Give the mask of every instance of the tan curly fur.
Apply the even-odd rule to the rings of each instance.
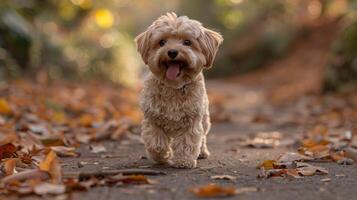
[[[141,95],[140,106],[144,114],[144,118],[142,124],[142,136],[148,155],[155,161],[159,163],[169,163],[171,166],[179,168],[196,168],[198,157],[206,158],[210,155],[206,145],[206,136],[210,128],[210,120],[208,108],[208,100],[202,70],[211,67],[217,52],[219,46],[223,40],[222,36],[218,33],[203,27],[199,21],[192,20],[185,16],[178,17],[175,13],[167,13],[159,18],[144,32],[135,39],[139,53],[141,54],[143,60],[148,66],[151,72],[144,82],[144,86]],[[174,51],[174,55],[170,54],[169,51]]]

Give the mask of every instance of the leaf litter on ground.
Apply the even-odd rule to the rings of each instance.
[[[307,162],[318,162],[322,161],[329,162],[335,162],[339,164],[349,165],[353,163],[353,153],[349,154],[352,148],[353,140],[356,136],[350,132],[338,132],[330,133],[326,126],[321,125],[317,125],[310,129],[300,142],[301,146],[297,152],[287,152],[281,155],[275,160],[265,160],[257,167],[261,170],[257,177],[264,178],[288,176],[296,178],[301,178],[304,176],[311,176],[319,174],[328,174],[328,170],[322,167],[316,166],[306,163]]]
[[[129,132],[137,132],[137,124],[141,119],[141,115],[137,106],[137,92],[126,88],[112,88],[96,84],[80,85],[65,83],[55,83],[48,85],[41,84],[25,80],[11,82],[0,88],[1,97],[0,98],[0,158],[1,162],[0,187],[3,193],[24,195],[28,194],[47,195],[58,195],[75,190],[88,189],[93,186],[104,184],[109,184],[109,176],[99,177],[91,176],[84,179],[76,178],[65,178],[62,173],[61,164],[59,157],[76,157],[80,156],[75,150],[81,144],[87,144],[97,141],[109,139],[120,139]],[[140,183],[152,181],[143,176],[132,175],[132,177],[123,177],[117,181],[128,185],[130,181]],[[92,145],[92,152],[98,153],[106,151],[103,145]],[[112,175],[118,175],[120,172]]]

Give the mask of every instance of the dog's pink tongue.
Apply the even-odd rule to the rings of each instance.
[[[180,68],[179,64],[170,64],[168,67],[167,72],[166,70],[166,75],[167,79],[171,80],[175,80],[180,72]]]

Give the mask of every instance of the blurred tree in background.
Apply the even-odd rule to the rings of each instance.
[[[128,85],[133,84],[137,79],[141,63],[134,46],[133,39],[138,29],[144,26],[147,21],[142,19],[143,16],[151,16],[166,10],[171,10],[175,4],[162,1],[160,9],[156,4],[143,0],[132,1],[128,0],[103,0],[99,1],[93,0],[6,0],[0,2],[0,65],[4,66],[0,72],[4,76],[17,76],[21,74],[46,74],[51,78],[79,78],[100,77],[105,78]]]
[[[51,79],[60,78],[102,78],[128,85],[135,83],[140,75],[142,63],[136,51],[133,40],[135,36],[146,28],[155,18],[168,11],[176,11],[181,15],[187,15],[202,22],[205,26],[218,30],[224,35],[225,41],[220,51],[214,68],[206,73],[210,76],[225,76],[229,74],[247,72],[262,66],[265,62],[286,55],[292,45],[319,24],[325,21],[338,20],[350,25],[346,26],[346,31],[342,31],[333,51],[334,57],[331,62],[326,73],[326,88],[336,88],[339,84],[356,78],[355,56],[357,51],[356,34],[355,0],[278,0],[274,1],[266,0],[257,0],[253,1],[243,0],[175,0],[171,1],[157,0],[149,1],[143,0],[1,0],[0,5],[0,77],[15,77],[24,74],[44,74]]]

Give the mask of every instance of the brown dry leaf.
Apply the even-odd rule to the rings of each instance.
[[[2,159],[11,157],[16,151],[18,149],[11,143],[6,143],[8,144],[1,145],[0,148],[0,160]]]
[[[300,153],[291,152],[287,152],[283,154],[278,158],[277,163],[291,163],[295,161],[309,161],[313,160],[313,158],[299,154]]]
[[[57,195],[65,193],[66,189],[66,186],[61,184],[54,184],[43,182],[45,183],[40,183],[34,186],[33,190],[35,194],[40,195],[47,195],[45,194]]]
[[[325,178],[320,180],[322,182],[330,182],[331,180],[331,178]]]
[[[296,163],[297,167],[297,171],[300,172],[298,173],[304,176],[311,176],[317,174],[328,174],[328,170],[324,169],[326,168],[311,165],[306,163],[298,162]]]
[[[90,126],[94,123],[95,119],[93,115],[87,114],[82,115],[79,119],[79,124],[83,126]]]
[[[264,160],[262,164],[258,166],[258,168],[262,168],[266,170],[275,169],[277,165],[277,162],[274,160]]]
[[[302,178],[299,174],[297,170],[295,169],[284,169],[284,171],[286,174],[295,178]]]
[[[2,179],[1,182],[6,184],[18,181],[22,181],[32,179],[46,180],[46,179],[50,178],[48,173],[37,169],[33,169],[35,170],[28,170],[20,172],[19,173],[13,174]]]
[[[237,178],[237,177],[229,175],[215,175],[210,177],[212,178],[210,179],[214,179],[227,180],[236,180]]]
[[[65,145],[65,141],[64,143],[63,139],[59,138],[45,138],[47,139],[42,139],[40,140],[42,144],[46,147],[59,146],[63,146]]]
[[[311,156],[316,159],[321,159],[326,158],[330,156],[330,148],[328,146],[324,145],[317,145],[310,148],[303,148],[298,151],[308,156]]]
[[[3,98],[0,98],[0,114],[9,115],[11,115],[12,114],[12,110],[9,103]]]
[[[59,163],[59,161],[55,152],[54,151],[50,151],[47,155],[45,159],[41,162],[39,166],[40,170],[44,171],[49,173],[54,183],[60,183],[61,181],[61,167]]]
[[[219,197],[232,196],[236,195],[236,188],[233,186],[224,187],[216,184],[210,183],[210,184],[203,186],[197,187],[193,187],[189,189],[189,191],[200,197]]]
[[[129,129],[131,124],[130,121],[126,120],[122,120],[119,126],[113,133],[111,136],[112,139],[118,139]]]
[[[74,151],[77,150],[73,147],[57,146],[53,146],[49,148],[54,151],[59,157],[77,157],[80,155]]]
[[[303,147],[310,148],[311,148],[315,146],[322,145],[326,145],[330,143],[329,141],[325,140],[318,141],[318,142],[312,139],[305,139],[301,141]]]
[[[125,184],[151,184],[154,182],[144,177],[146,176],[140,175],[130,175],[128,176],[118,175],[113,177],[112,178],[112,179],[118,182],[121,182]]]
[[[260,178],[280,177],[286,176],[288,176],[286,175],[296,178],[301,178],[301,177],[297,171],[296,169],[276,169],[264,170],[262,169],[260,173],[259,173],[257,177]]]
[[[16,163],[17,163],[19,159],[17,158],[13,158],[6,160],[4,163],[4,169],[6,176],[8,176],[13,174],[17,171],[15,171]]]
[[[343,152],[338,152],[336,153],[331,153],[330,156],[333,161],[338,162],[346,158]]]

